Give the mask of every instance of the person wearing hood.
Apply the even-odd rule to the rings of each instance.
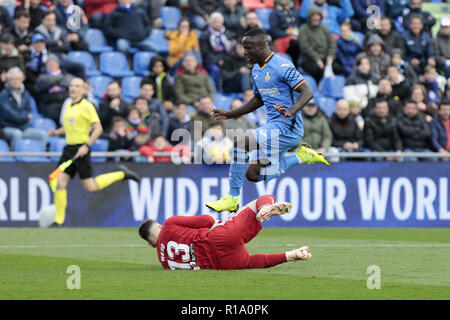
[[[108,85],[105,93],[102,99],[99,103],[99,116],[100,120],[105,132],[109,132],[112,127],[112,121],[113,117],[118,116],[125,116],[127,108],[131,105],[121,97],[122,91],[121,84],[117,81],[111,81]]]
[[[410,30],[410,25],[412,17],[416,15],[421,16],[424,27],[424,31],[428,33],[431,37],[431,28],[436,24],[436,19],[428,12],[422,11],[423,1],[421,0],[411,0],[409,7],[403,13],[403,26],[405,30]]]
[[[14,37],[10,34],[6,33],[1,37],[0,42],[0,73],[1,77],[0,84],[0,90],[4,89],[4,85],[6,82],[6,72],[13,67],[19,67],[23,71],[25,70],[24,59],[15,46],[14,41]]]
[[[443,71],[446,78],[450,78],[450,18],[446,17],[441,19],[441,27],[439,32],[435,38],[433,42],[436,56],[436,60],[438,69]]]
[[[336,44],[329,29],[321,23],[322,19],[322,14],[319,8],[313,5],[308,11],[308,22],[302,25],[299,31],[299,38],[301,61],[301,65],[304,71],[314,77],[317,83],[319,83],[323,76],[326,64],[333,62],[336,54]]]
[[[344,87],[344,98],[348,101],[358,101],[363,109],[367,106],[369,99],[375,97],[378,91],[378,86],[377,86],[379,79],[377,76],[371,73],[371,65],[369,57],[364,53],[362,53],[357,56],[354,70],[351,75],[347,78],[346,83]]]
[[[337,103],[335,112],[332,115],[329,122],[331,131],[333,135],[333,139],[332,146],[337,148],[341,151],[351,152],[360,150],[362,146],[363,142],[362,132],[359,128],[353,116],[351,115],[349,103],[345,99],[340,99]]]
[[[383,41],[384,47],[384,52],[392,56],[393,51],[399,49],[403,55],[405,50],[404,40],[400,34],[392,27],[392,23],[390,19],[386,17],[381,17],[380,22],[380,28],[375,29],[371,31],[369,31],[365,38],[363,43],[363,47],[366,47],[368,41],[373,34],[377,34]]]
[[[371,73],[379,78],[383,77],[386,73],[387,68],[390,64],[390,56],[385,53],[384,42],[378,34],[372,34],[369,38],[365,47],[365,51],[369,58],[371,65]]]

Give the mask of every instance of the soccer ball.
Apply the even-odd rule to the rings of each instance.
[[[39,216],[39,227],[42,228],[47,228],[51,226],[55,221],[56,213],[56,208],[54,204],[52,205],[45,206],[38,212]]]

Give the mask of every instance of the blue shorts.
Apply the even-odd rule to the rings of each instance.
[[[252,132],[259,146],[257,150],[251,151],[250,157],[250,161],[265,159],[269,160],[271,164],[275,164],[279,162],[280,158],[292,148],[299,144],[299,143],[303,137],[303,130],[291,130],[283,124],[281,125],[276,122],[270,122],[252,131]]]

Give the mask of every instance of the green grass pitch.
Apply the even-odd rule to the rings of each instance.
[[[297,300],[302,299],[450,299],[450,239],[448,229],[264,229],[248,246],[250,253],[270,253],[283,252],[302,245],[309,245],[313,256],[311,260],[287,263],[268,269],[225,271],[204,270],[198,271],[163,271],[154,250],[145,245],[138,236],[135,229],[39,229],[3,228],[0,232],[0,299],[163,299],[171,300],[180,299],[197,300],[224,299],[228,300],[257,299]],[[67,290],[67,268],[71,265],[79,266],[81,273],[81,289]],[[381,273],[381,289],[367,289],[367,268],[372,265],[379,266]]]

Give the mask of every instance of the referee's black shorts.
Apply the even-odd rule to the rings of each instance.
[[[76,159],[64,172],[72,178],[76,175],[77,171],[78,172],[80,179],[85,179],[93,177],[93,172],[90,159],[90,150],[84,157]],[[78,150],[83,144],[77,145],[67,145],[65,146],[61,157],[58,163],[58,166],[64,162],[73,158]]]

